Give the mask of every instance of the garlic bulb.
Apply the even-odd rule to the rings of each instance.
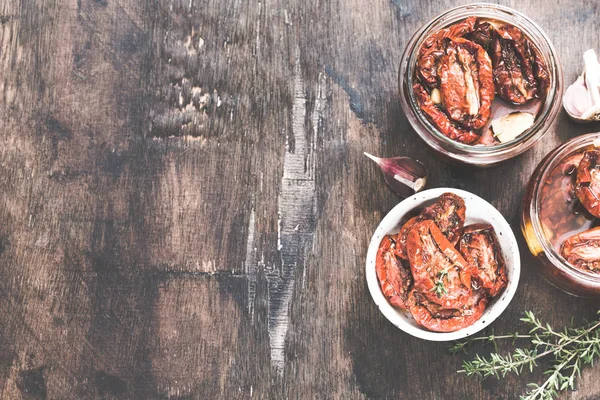
[[[583,56],[584,60],[584,70],[581,76],[567,89],[563,98],[563,106],[570,117],[577,122],[587,122],[600,120],[600,64],[594,50],[590,49],[585,52]]]

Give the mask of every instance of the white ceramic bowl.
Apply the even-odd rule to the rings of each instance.
[[[419,338],[432,341],[451,341],[465,338],[476,333],[491,324],[506,308],[514,296],[518,285],[520,274],[520,256],[518,246],[513,232],[504,217],[489,203],[476,195],[462,190],[449,188],[436,188],[420,192],[402,201],[387,214],[377,228],[371,240],[368,250],[366,264],[366,276],[369,290],[373,299],[385,317],[402,331]],[[466,206],[466,225],[477,223],[487,223],[492,225],[496,233],[506,265],[508,278],[507,287],[495,298],[491,300],[481,317],[472,325],[454,332],[443,333],[430,331],[418,325],[408,311],[392,307],[382,293],[376,274],[375,265],[376,255],[380,242],[385,235],[396,233],[400,230],[399,223],[407,213],[415,209],[419,209],[430,204],[442,194],[447,192],[451,192],[463,198]]]

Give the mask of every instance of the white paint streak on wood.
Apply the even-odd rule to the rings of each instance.
[[[304,269],[306,254],[311,243],[315,224],[315,185],[314,176],[315,162],[313,142],[315,133],[311,134],[306,130],[305,121],[307,113],[305,88],[300,69],[299,50],[297,50],[294,83],[294,98],[292,112],[292,130],[287,139],[284,160],[284,170],[278,202],[279,216],[279,247],[283,268],[276,274],[268,274],[268,327],[271,350],[271,362],[279,374],[283,374],[285,362],[284,354],[285,342],[289,321],[289,310],[293,294],[295,274],[298,267]]]
[[[254,303],[256,291],[257,271],[257,262],[255,242],[255,224],[256,226],[255,210],[252,209],[249,220],[248,227],[248,232],[246,248],[246,253],[244,269],[248,282],[248,310],[252,321],[254,314]]]
[[[312,151],[309,155],[309,162],[311,175],[311,179],[314,179],[316,160],[316,150],[318,134],[322,124],[324,104],[326,99],[325,88],[325,74],[319,72],[315,94],[315,104],[311,118],[311,121],[313,130]]]
[[[277,250],[280,251],[281,251],[282,247],[281,238],[281,213],[278,213],[278,221],[277,240]]]
[[[255,24],[256,33],[255,50],[255,55],[258,60],[260,57],[260,33],[261,29],[262,7],[262,3],[258,1],[258,16],[257,20]]]

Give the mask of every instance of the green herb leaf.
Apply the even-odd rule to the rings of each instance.
[[[439,280],[435,281],[435,285],[431,290],[430,288],[430,292],[435,292],[438,298],[441,298],[443,295],[448,293],[448,292],[444,285],[444,278],[448,276],[448,270],[444,269],[437,274],[438,279]]]
[[[516,333],[504,335],[493,335],[472,338],[466,341],[455,343],[450,349],[450,353],[467,352],[468,345],[476,341],[482,341],[496,345],[497,340],[504,339],[512,339],[513,347],[518,339],[528,339],[529,347],[516,347],[512,354],[502,355],[496,352],[491,353],[487,358],[476,354],[473,361],[463,361],[463,368],[457,372],[470,376],[477,375],[481,377],[494,376],[499,379],[509,373],[521,374],[525,366],[531,372],[537,365],[537,361],[545,357],[553,358],[551,366],[544,372],[545,380],[542,384],[534,383],[527,384],[528,390],[520,399],[525,400],[552,400],[557,398],[560,392],[570,389],[574,391],[576,379],[580,377],[582,365],[593,365],[594,361],[600,356],[600,321],[595,321],[575,329],[572,324],[561,331],[556,331],[548,324],[544,324],[530,311],[526,311],[524,317],[520,320],[530,325],[529,335]]]

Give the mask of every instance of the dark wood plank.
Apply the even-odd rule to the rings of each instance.
[[[371,232],[399,199],[385,186],[379,172],[362,154],[409,155],[424,161],[430,169],[429,187],[451,186],[468,190],[490,200],[519,231],[518,210],[526,182],[539,160],[559,143],[598,126],[576,126],[562,113],[544,139],[525,155],[488,170],[449,166],[435,157],[410,129],[397,101],[397,69],[404,46],[414,31],[438,12],[468,1],[335,0],[331,1],[158,0],[154,1],[81,0],[7,1],[0,4],[0,131],[4,140],[0,155],[0,398],[326,398],[481,399],[516,398],[529,380],[541,379],[540,373],[481,382],[454,374],[462,358],[445,354],[448,345],[424,342],[405,335],[385,320],[369,297],[362,266]],[[567,83],[578,75],[584,49],[598,48],[597,5],[591,1],[551,5],[531,0],[502,2],[530,16],[549,33],[561,57]],[[514,331],[525,308],[556,325],[594,316],[596,302],[569,297],[541,280],[519,234],[524,273],[514,302],[492,326],[497,333]],[[579,399],[600,397],[596,367],[585,371],[579,390],[565,398]]]

